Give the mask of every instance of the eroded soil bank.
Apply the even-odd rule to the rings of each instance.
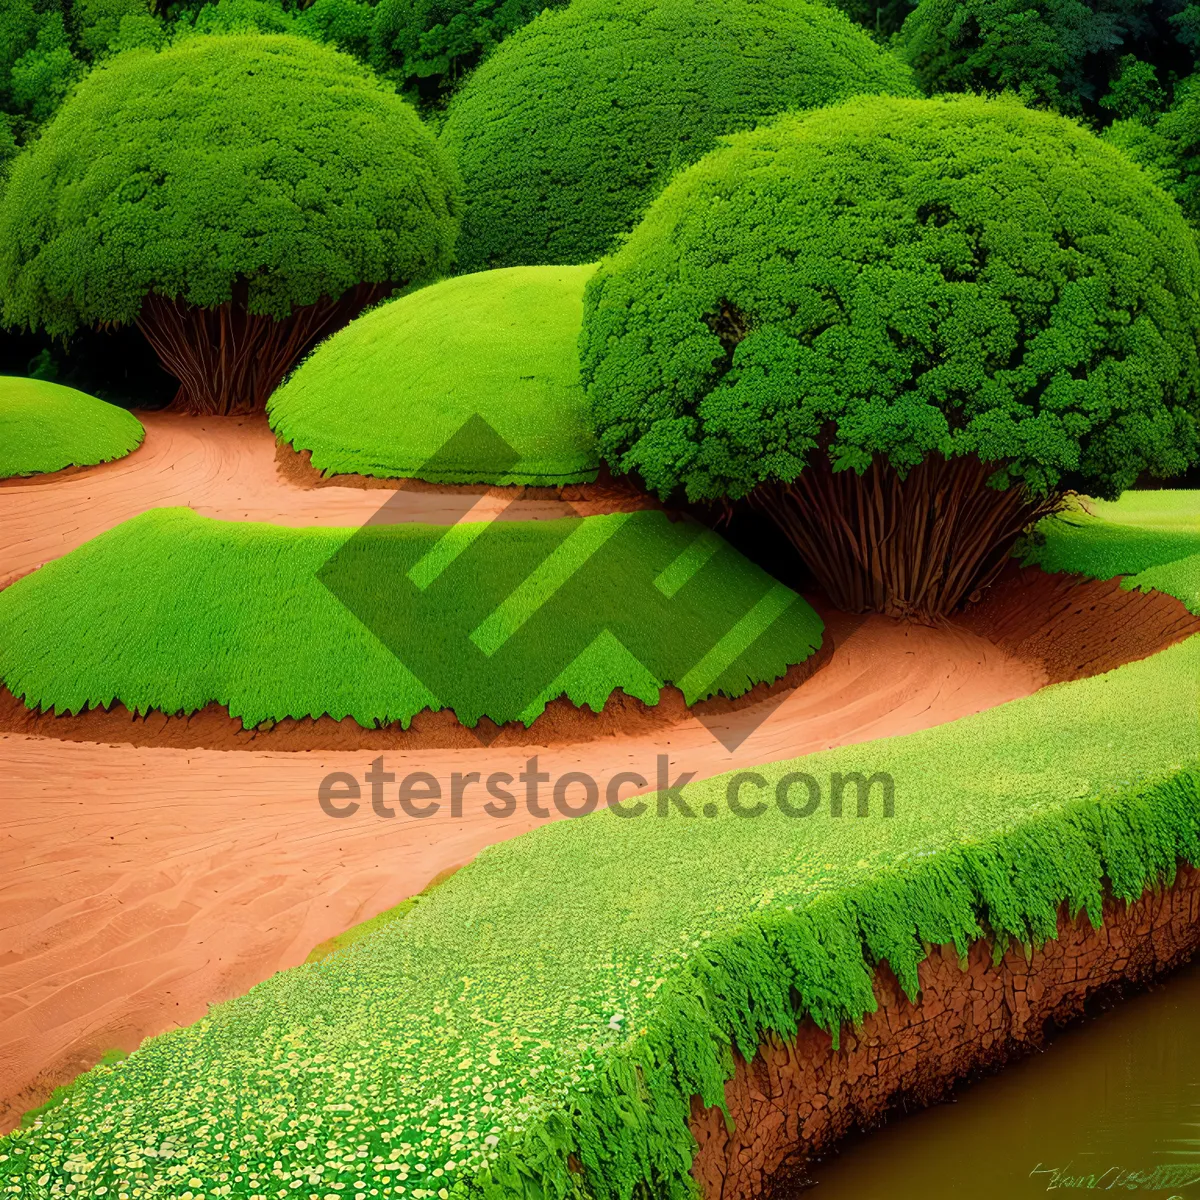
[[[700,1147],[692,1172],[706,1200],[729,1200],[790,1195],[805,1177],[805,1165],[855,1128],[869,1128],[899,1108],[929,1105],[942,1097],[958,1082],[1040,1047],[1053,1029],[1081,1015],[1090,996],[1119,986],[1143,983],[1175,967],[1200,950],[1200,871],[1184,866],[1172,888],[1149,892],[1133,905],[1107,901],[1102,928],[1094,931],[1085,916],[1060,915],[1059,936],[1027,957],[1020,946],[1010,949],[996,966],[991,945],[982,940],[973,947],[964,970],[953,946],[935,947],[920,969],[921,996],[911,1004],[886,964],[876,976],[877,1013],[866,1016],[861,1029],[845,1031],[835,1052],[830,1036],[808,1021],[795,1041],[768,1040],[750,1064],[739,1058],[734,1078],[725,1087],[735,1129],[729,1134],[721,1110],[694,1103],[692,1128]]]

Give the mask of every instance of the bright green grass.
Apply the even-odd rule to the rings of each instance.
[[[1043,520],[1021,551],[1024,562],[1034,562],[1051,572],[1070,571],[1105,579],[1131,574],[1200,552],[1200,492],[1177,490],[1126,492],[1116,503],[1084,498],[1061,515]]]
[[[41,1126],[0,1143],[0,1178],[40,1180],[38,1197],[64,1196],[69,1183],[154,1196],[388,1196],[687,1197],[693,1144],[687,1129],[690,1095],[715,1103],[732,1068],[730,1040],[751,1053],[767,1029],[789,1037],[804,1011],[831,1028],[873,1009],[873,965],[886,958],[910,991],[928,944],[967,944],[987,933],[1033,943],[1054,935],[1060,902],[1098,919],[1104,891],[1135,898],[1150,881],[1171,880],[1178,857],[1200,861],[1199,638],[1151,658],[924,732],[758,768],[768,787],[794,769],[826,782],[831,771],[890,772],[895,781],[895,817],[830,817],[827,806],[805,821],[771,810],[754,820],[729,815],[724,778],[697,783],[683,792],[694,811],[713,801],[719,815],[621,818],[609,811],[552,824],[487,850],[406,915],[322,962],[280,973],[191,1026],[150,1039],[123,1064],[93,1071]],[[582,1180],[566,1166],[569,1152],[586,1168]]]
[[[1062,515],[1044,520],[1020,552],[1025,563],[1034,563],[1051,572],[1073,572],[1103,579],[1123,576],[1122,587],[1164,591],[1177,597],[1194,613],[1200,613],[1200,491],[1172,490],[1127,491],[1115,503],[1086,499]]]
[[[192,712],[215,700],[250,727],[268,719],[350,716],[361,725],[409,721],[421,710],[448,707],[464,722],[533,720],[559,695],[599,712],[615,687],[654,705],[667,681],[680,685],[689,704],[713,695],[738,696],[758,682],[777,679],[819,647],[823,625],[807,603],[725,544],[699,562],[692,544],[713,534],[652,511],[575,519],[444,526],[401,524],[347,530],[212,521],[185,509],[159,509],[126,522],[0,592],[0,679],[29,706],[71,712],[119,701],[134,711]],[[663,572],[671,572],[671,587],[658,585]]]
[[[410,897],[391,909],[386,910],[367,920],[350,927],[321,943],[311,951],[305,961],[311,963],[320,961],[390,924],[403,918],[435,888],[455,873],[456,868],[451,868],[439,874],[422,892]]]
[[[583,287],[595,266],[589,266],[514,267],[451,278],[374,309],[322,344],[271,398],[268,408],[275,433],[301,450],[312,450],[312,464],[323,471],[385,477],[415,477],[434,482],[555,485],[595,479],[598,462],[586,399],[579,382],[576,343],[581,328]]]
[[[142,424],[128,411],[71,388],[41,380],[0,375],[0,479],[56,471],[71,465],[88,466],[122,457],[140,445],[144,435]]]

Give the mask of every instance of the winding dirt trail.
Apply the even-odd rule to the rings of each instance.
[[[270,522],[285,525],[357,526],[365,523],[388,500],[389,492],[351,487],[304,488],[284,478],[276,468],[276,441],[262,417],[198,418],[178,413],[139,413],[147,433],[143,445],[127,457],[94,467],[27,482],[10,480],[0,487],[0,587],[149,508],[186,504],[203,516],[230,520]],[[462,516],[461,495],[415,490],[403,492],[403,514],[413,521],[452,523]],[[524,501],[521,515],[531,518],[571,515],[570,507],[552,500]],[[481,520],[502,510],[510,501],[501,489],[482,490],[477,514]]]
[[[108,745],[12,733],[0,738],[0,1130],[112,1045],[132,1049],[143,1037],[201,1018],[209,1004],[238,994],[278,970],[300,963],[317,943],[411,896],[444,869],[466,862],[487,845],[525,831],[540,822],[520,804],[508,820],[487,816],[481,787],[469,788],[457,818],[446,806],[428,819],[378,817],[366,802],[352,817],[333,819],[318,804],[319,782],[332,770],[364,776],[374,753],[364,751],[236,752]],[[686,771],[699,777],[829,747],[916,731],[1032,693],[1049,679],[1039,661],[1010,653],[968,628],[910,628],[879,617],[855,620],[830,615],[835,651],[829,664],[796,690],[767,701],[771,714],[732,751],[695,718],[641,736],[606,737],[580,744],[388,751],[384,764],[399,777],[418,769],[434,774],[448,796],[452,772],[519,772],[532,753],[551,778],[585,769],[601,788],[619,771],[637,771],[653,788],[658,755],[669,754],[671,782]],[[301,488],[276,475],[273,438],[261,422],[214,421],[150,414],[145,445],[127,460],[49,481],[0,489],[0,581],[20,575],[137,513],[157,505],[188,504],[205,515],[291,524],[352,524],[369,518],[386,496],[349,487]],[[462,504],[434,493],[411,492],[413,519],[456,519]],[[563,506],[540,500],[536,515],[560,515]],[[725,723],[753,722],[750,709],[727,715]]]

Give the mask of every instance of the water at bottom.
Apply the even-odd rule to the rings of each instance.
[[[846,1142],[839,1157],[809,1170],[818,1183],[802,1193],[804,1200],[1034,1200],[1047,1192],[1059,1197],[1117,1195],[1200,1200],[1200,962],[1096,1018],[1064,1032],[1045,1051],[958,1091],[953,1102],[898,1118],[882,1130]]]

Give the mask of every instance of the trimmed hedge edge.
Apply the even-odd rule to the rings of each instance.
[[[964,958],[974,940],[992,940],[997,961],[1013,941],[1030,948],[1056,938],[1061,907],[1100,928],[1105,895],[1131,904],[1152,888],[1173,885],[1180,861],[1200,867],[1200,761],[1155,780],[1131,784],[1126,790],[1067,803],[988,839],[925,857],[915,853],[905,869],[889,871],[843,893],[819,898],[801,912],[768,910],[725,937],[713,938],[663,993],[657,1021],[615,1052],[593,1089],[569,1110],[551,1112],[476,1181],[486,1198],[600,1196],[626,1200],[638,1193],[693,1200],[697,1192],[689,1174],[696,1147],[688,1126],[693,1095],[725,1112],[724,1085],[734,1075],[734,1047],[749,1061],[769,1034],[792,1040],[806,1015],[838,1040],[841,1026],[856,1025],[878,1008],[873,986],[876,967],[886,960],[911,1000],[918,999],[918,967],[933,945],[953,944]]]

